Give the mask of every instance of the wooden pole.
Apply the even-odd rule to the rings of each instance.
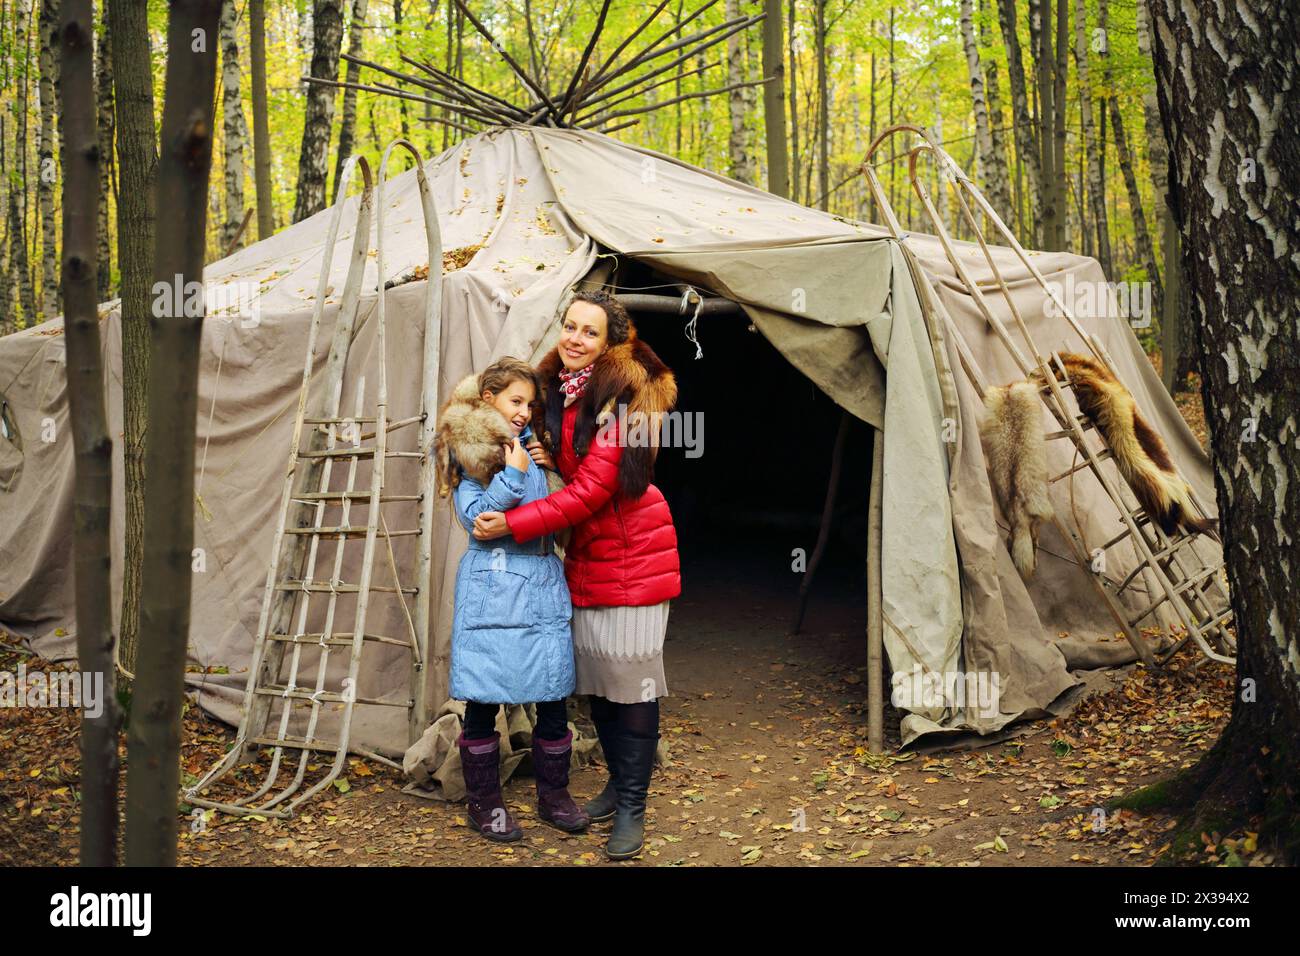
[[[867,558],[868,602],[867,652],[868,668],[868,750],[873,754],[884,754],[883,711],[884,697],[882,652],[883,648],[883,621],[882,536],[884,450],[883,429],[875,429],[873,436],[873,447],[868,519],[868,554]]]

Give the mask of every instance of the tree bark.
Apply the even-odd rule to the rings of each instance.
[[[995,149],[985,92],[984,73],[981,66],[973,19],[974,0],[960,0],[960,27],[973,103],[979,164],[990,202],[1005,223],[1012,220],[1008,178],[1005,160]]]
[[[220,23],[222,55],[221,79],[223,116],[223,163],[225,194],[225,217],[219,232],[220,255],[225,255],[239,235],[245,212],[244,186],[245,172],[244,156],[248,135],[248,129],[241,102],[237,26],[238,11],[235,0],[224,0]]]
[[[1095,227],[1097,257],[1108,280],[1114,280],[1114,270],[1111,254],[1101,161],[1101,151],[1098,144],[1092,113],[1093,94],[1091,86],[1088,59],[1087,21],[1084,0],[1075,0],[1075,53],[1078,73],[1081,122],[1087,165],[1087,187],[1088,207]],[[1100,55],[1108,59],[1106,11],[1106,0],[1100,0],[1100,41],[1103,45]]]
[[[148,321],[151,315],[157,162],[151,56],[146,7],[131,0],[107,0],[114,60],[119,65],[114,74],[117,121],[116,149],[121,187],[117,206],[118,248],[121,298],[124,495],[124,557],[118,659],[127,680],[134,672],[138,642],[144,533],[145,461],[150,334]]]
[[[14,116],[15,150],[15,171],[18,176],[17,185],[11,184],[9,199],[10,263],[18,296],[24,326],[30,326],[39,321],[30,266],[28,244],[26,184],[28,180],[27,150],[28,146],[28,93],[31,52],[29,29],[32,10],[30,0],[19,0],[14,11],[14,73],[10,81],[17,86],[11,106]]]
[[[1198,352],[1238,644],[1237,688],[1230,722],[1214,748],[1193,768],[1164,789],[1173,804],[1190,808],[1184,827],[1172,840],[1171,856],[1199,846],[1200,832],[1228,833],[1243,823],[1259,833],[1260,846],[1273,845],[1285,863],[1300,859],[1300,762],[1295,729],[1300,723],[1300,591],[1296,587],[1296,521],[1300,506],[1300,447],[1295,438],[1300,405],[1300,231],[1295,214],[1300,200],[1300,71],[1290,39],[1300,33],[1300,10],[1288,0],[1251,0],[1219,6],[1163,3],[1148,2],[1160,112],[1171,156],[1170,187],[1173,213],[1181,235],[1184,275],[1193,306],[1193,338]]]
[[[112,866],[116,864],[118,821],[118,722],[114,675],[110,572],[110,521],[112,444],[107,431],[96,284],[96,195],[99,184],[100,149],[96,127],[94,81],[94,27],[91,0],[63,0],[58,29],[60,40],[63,161],[63,248],[62,277],[67,309],[64,321],[69,412],[74,450],[74,556],[78,661],[81,672],[101,680],[102,711],[93,717],[83,708],[81,727],[81,814],[80,859],[83,866]]]
[[[207,197],[211,163],[220,0],[173,0],[170,7],[166,77],[156,208],[170,211],[158,224],[154,261],[156,297],[150,320],[151,343],[148,418],[152,431],[146,455],[147,483],[144,572],[139,658],[128,740],[127,863],[134,866],[176,864],[182,703],[190,617],[194,507],[194,460],[199,348],[204,306],[201,282],[206,249]]]
[[[344,91],[340,130],[335,166],[331,202],[336,202],[342,183],[342,172],[344,164],[354,151],[357,108],[357,90],[349,88]],[[362,55],[367,13],[367,0],[353,0],[349,38],[349,54],[358,57]],[[354,84],[360,82],[360,66],[354,62],[349,62],[346,73],[346,82]]]
[[[298,222],[325,208],[328,149],[334,112],[334,88],[320,84],[306,84],[306,109],[299,164],[297,192],[293,221]],[[336,81],[343,30],[342,23],[341,0],[313,0],[313,40],[310,76]]]
[[[764,0],[765,17],[762,30],[762,64],[763,76],[773,78],[763,85],[764,122],[767,168],[767,187],[769,192],[788,199],[790,176],[784,95],[785,89],[785,68],[781,0]]]
[[[830,190],[829,158],[831,147],[831,136],[829,116],[830,87],[827,72],[827,47],[826,0],[814,0],[814,21],[817,79],[817,126],[815,138],[818,161],[817,169],[819,202],[818,207],[825,210],[829,208]]]
[[[999,84],[998,64],[995,56],[991,52],[983,52],[979,57],[982,64],[983,78],[994,161],[999,168],[1002,179],[1001,189],[1005,198],[1006,210],[1002,215],[1009,228],[1014,228],[1014,205],[1012,201],[1011,179],[1006,142],[1003,131],[1004,119]],[[988,0],[980,0],[979,13],[979,47],[986,51],[991,51],[994,47],[987,7]]]
[[[1153,297],[1163,294],[1159,273],[1156,266],[1155,256],[1135,173],[1132,155],[1129,146],[1117,97],[1111,95],[1109,105],[1118,160],[1128,193],[1138,255],[1152,285]]]
[[[250,48],[250,78],[253,127],[254,176],[259,240],[268,238],[275,232],[272,186],[266,71],[265,34],[265,0],[248,0]]]
[[[1035,143],[1034,124],[1030,109],[1026,78],[1018,32],[1017,10],[1015,0],[998,0],[999,23],[1007,54],[1009,83],[1012,99],[1012,114],[1017,161],[1024,175],[1027,220],[1022,229],[1024,241],[1039,245],[1037,225],[1040,221],[1042,196],[1042,179],[1040,158]]]
[[[798,98],[798,56],[800,40],[796,32],[797,18],[797,7],[796,0],[788,0],[788,32],[789,90],[791,148],[791,161],[790,198],[797,202],[801,201],[801,164]]]
[[[1054,249],[1063,250],[1068,249],[1066,214],[1068,199],[1066,119],[1068,107],[1067,88],[1069,49],[1069,0],[1057,0],[1056,15],[1055,61],[1052,69],[1054,106],[1052,132],[1054,169],[1049,185],[1055,187],[1054,206],[1057,212]],[[1050,0],[1044,0],[1045,9],[1050,8]]]
[[[737,181],[752,185],[754,181],[754,171],[747,141],[745,88],[738,85],[748,80],[743,42],[744,38],[741,34],[734,34],[726,40],[727,86],[737,86],[727,94],[729,121],[728,152],[729,176]],[[726,0],[724,17],[729,20],[739,15],[739,0]]]
[[[43,0],[40,10],[40,74],[39,91],[41,120],[37,187],[41,219],[42,255],[41,309],[43,319],[53,318],[61,312],[59,289],[56,223],[54,201],[55,185],[59,178],[56,156],[59,150],[56,133],[56,105],[57,62],[56,55],[59,39],[60,0]]]
[[[101,161],[98,165],[100,179],[97,210],[98,244],[96,287],[99,302],[113,298],[111,287],[111,236],[109,226],[109,200],[112,190],[111,169],[114,137],[115,109],[113,86],[113,65],[109,24],[106,17],[95,42],[95,89],[98,107],[98,130]]]
[[[1155,217],[1161,236],[1161,283],[1152,299],[1153,313],[1160,317],[1160,337],[1162,360],[1161,381],[1172,396],[1185,389],[1188,375],[1195,364],[1195,351],[1185,340],[1182,328],[1187,306],[1186,297],[1181,294],[1179,238],[1168,200],[1169,153],[1162,126],[1155,85],[1153,81],[1144,88],[1142,98],[1148,162],[1155,200]],[[1136,13],[1136,26],[1139,51],[1146,57],[1152,56],[1149,20],[1144,2],[1138,2]]]

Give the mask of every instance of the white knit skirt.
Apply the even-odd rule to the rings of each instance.
[[[575,694],[593,694],[620,703],[640,703],[668,695],[663,662],[663,652],[670,602],[664,601],[655,605],[632,607],[622,606],[574,607],[572,625],[576,671]]]

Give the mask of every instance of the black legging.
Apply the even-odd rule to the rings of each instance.
[[[653,738],[658,736],[659,726],[659,705],[657,699],[649,701],[630,704],[624,704],[593,695],[590,700],[592,719],[598,723],[615,725],[620,732],[632,737]]]
[[[568,734],[565,700],[537,702],[534,737],[546,740],[561,740]],[[464,735],[467,740],[484,739],[492,736],[495,730],[495,721],[500,705],[467,701],[464,719]]]

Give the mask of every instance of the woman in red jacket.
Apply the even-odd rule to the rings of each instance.
[[[556,493],[505,512],[485,512],[476,519],[475,536],[484,541],[510,534],[520,544],[570,526],[574,529],[564,564],[572,601],[577,694],[591,694],[591,710],[610,774],[609,784],[584,808],[593,822],[615,819],[606,854],[614,860],[636,856],[643,847],[645,800],[659,736],[659,697],[667,695],[662,653],[670,600],[680,594],[679,556],[671,514],[662,493],[651,482],[660,418],[677,400],[673,374],[639,338],[624,307],[607,292],[577,292],[564,317],[559,344],[538,365],[545,392],[544,430],[567,486]],[[545,460],[545,451],[534,446],[532,454]]]

